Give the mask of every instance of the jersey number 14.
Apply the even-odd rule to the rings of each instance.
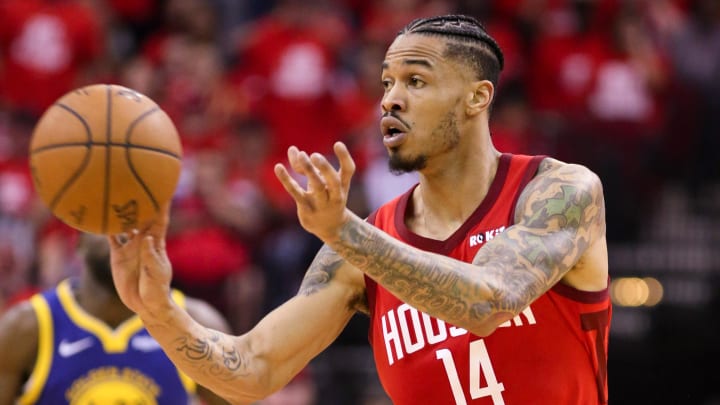
[[[469,394],[472,399],[476,399],[484,397],[491,397],[494,405],[505,405],[502,394],[504,388],[503,384],[497,381],[484,341],[480,339],[470,343],[469,358]],[[436,357],[443,362],[455,401],[456,405],[467,405],[463,388],[455,364],[451,351],[448,349],[441,349],[436,352]],[[484,380],[484,386],[480,383]]]

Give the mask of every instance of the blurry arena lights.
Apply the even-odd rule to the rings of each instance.
[[[641,278],[637,277],[621,277],[612,281],[610,287],[610,294],[613,303],[620,306],[631,307],[637,307],[642,306],[651,307],[656,305],[663,299],[663,286],[657,279],[650,277]]]

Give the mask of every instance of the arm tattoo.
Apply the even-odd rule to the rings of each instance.
[[[324,244],[311,264],[302,281],[298,294],[309,296],[316,293],[328,285],[335,278],[345,259],[336,253],[332,248]],[[359,290],[355,296],[350,299],[347,304],[348,308],[367,314],[369,313],[367,300],[363,290]]]
[[[519,236],[512,238],[518,245],[521,257],[525,259],[531,268],[536,268],[542,271],[545,277],[553,284],[576,263],[582,254],[605,230],[604,203],[599,180],[595,176],[591,177],[586,173],[578,174],[578,166],[568,165],[560,166],[550,161],[539,169],[547,171],[545,175],[539,176],[520,195],[515,221],[524,228],[518,232]]]
[[[185,354],[188,359],[194,361],[212,359],[212,345],[205,340],[201,339],[195,339],[191,340],[187,337],[178,338],[178,346],[176,350]]]
[[[378,232],[372,225],[358,219],[349,221],[342,227],[340,239],[332,247],[349,262],[363,271],[402,300],[421,310],[451,322],[465,317],[469,309],[467,301],[460,293],[461,285],[467,277],[457,268],[457,261],[440,255],[421,253],[415,248],[401,243],[382,232]]]
[[[323,245],[313,261],[304,277],[300,287],[299,293],[308,296],[314,294],[328,284],[335,276],[344,259],[326,245]]]
[[[587,170],[546,159],[540,167],[538,173],[521,194],[516,209],[515,224],[489,242],[477,253],[472,266],[441,255],[424,252],[399,242],[368,224],[356,219],[347,222],[341,230],[341,236],[332,246],[340,255],[374,279],[402,300],[425,312],[455,324],[464,324],[481,321],[496,313],[505,312],[518,313],[558,281],[570,269],[575,265],[591,243],[604,233],[604,213],[602,193],[599,180]]]
[[[488,311],[509,310],[515,312],[523,310],[529,303],[554,285],[573,267],[591,244],[604,230],[604,204],[599,180],[585,172],[580,171],[578,166],[560,164],[551,160],[545,160],[539,169],[540,174],[525,188],[518,201],[515,221],[517,226],[512,227],[498,238],[479,251],[473,263],[489,270],[488,277],[497,281],[493,283],[495,290],[513,293],[497,302],[501,305]]]
[[[233,380],[238,377],[250,375],[245,369],[246,363],[231,341],[227,341],[228,337],[219,333],[215,332],[208,337],[204,338],[197,338],[189,336],[184,336],[176,339],[176,351],[182,355],[182,362],[202,373],[207,373],[214,377],[227,381]],[[218,356],[221,361],[216,361]]]

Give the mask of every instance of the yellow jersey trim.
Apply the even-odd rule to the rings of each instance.
[[[144,327],[139,317],[134,316],[123,322],[114,330],[105,323],[86,312],[76,301],[73,296],[69,280],[64,280],[58,284],[57,291],[60,303],[72,321],[78,326],[96,335],[102,344],[104,349],[108,353],[120,353],[126,351],[130,338]]]
[[[27,405],[34,404],[38,399],[46,383],[53,357],[53,352],[54,330],[50,308],[46,300],[40,295],[34,295],[30,300],[31,305],[36,315],[38,323],[38,346],[35,364],[29,378],[24,387],[24,392],[17,402],[21,405]]]
[[[60,303],[72,321],[78,326],[97,336],[107,353],[122,353],[126,350],[132,336],[144,328],[142,321],[138,316],[134,316],[123,322],[114,330],[102,321],[87,313],[77,302],[74,298],[69,280],[62,280],[57,287],[57,292]],[[38,317],[39,326],[39,339],[38,356],[35,367],[26,386],[26,391],[20,399],[19,405],[30,405],[37,400],[45,383],[50,369],[53,352],[53,329],[52,318],[48,304],[39,294],[31,300]],[[191,394],[196,393],[196,383],[185,374],[176,368],[181,382],[186,391]],[[181,308],[185,308],[185,296],[182,292],[172,289],[171,294],[173,299]]]

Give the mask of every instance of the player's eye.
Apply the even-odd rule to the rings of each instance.
[[[408,81],[409,86],[415,88],[420,88],[424,86],[425,82],[418,77],[414,76],[412,76]]]
[[[382,86],[385,91],[389,90],[392,86],[392,82],[389,79],[385,79],[381,81],[382,85]]]

